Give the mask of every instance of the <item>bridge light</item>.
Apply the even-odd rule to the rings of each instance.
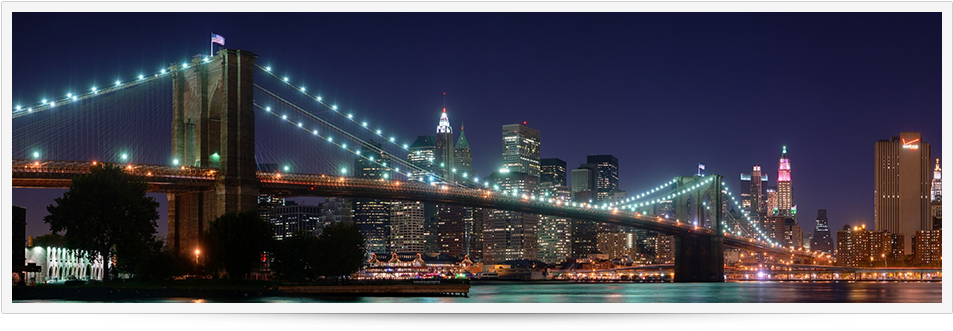
[[[270,112],[271,110],[271,108],[270,107],[266,107],[266,111]]]
[[[370,156],[369,159],[370,161],[374,161],[374,157],[372,156]]]
[[[209,58],[208,57],[204,57],[203,60],[203,62],[207,62],[205,63],[209,62]]]
[[[303,123],[302,125],[302,122],[298,122],[298,127],[302,127]]]
[[[268,67],[265,67],[265,70],[269,72],[271,71],[271,67],[270,66],[266,66]]]
[[[41,103],[45,105],[47,103],[47,99],[42,99]]]
[[[27,108],[28,112],[32,113],[32,108],[28,108],[28,110]]]
[[[403,149],[408,149],[408,145],[407,144],[403,144]]]
[[[283,115],[282,118],[284,120],[288,119],[287,118],[287,115]]]
[[[173,159],[173,165],[178,165],[179,162],[178,159]]]
[[[367,122],[365,121],[366,122],[362,122],[362,126],[365,127],[367,127]]]
[[[317,135],[318,134],[318,130],[314,129],[316,130],[313,130],[313,135]]]
[[[389,179],[389,175],[386,173],[384,173],[383,176],[384,179]]]
[[[319,95],[318,97],[317,95],[316,100],[320,102],[322,99]]]
[[[353,117],[353,115],[349,113],[348,116],[347,114],[348,119],[352,119]]]
[[[166,72],[166,70],[165,69],[161,69],[160,72],[161,74],[165,74]]]
[[[346,143],[342,143],[342,146],[341,144],[342,149],[346,149],[347,145]],[[371,159],[372,161],[374,160],[372,159]]]
[[[395,142],[395,137],[390,137],[390,142]]]
[[[284,77],[283,80],[284,82],[288,82],[289,80],[289,78],[288,77]]]
[[[33,155],[34,158],[39,158],[39,152],[34,152]]]
[[[286,165],[285,167],[284,165],[284,171],[287,172],[288,172],[290,168],[288,168],[290,167]]]
[[[118,86],[122,85],[121,84],[121,83],[118,79],[116,82],[115,80],[115,85]]]
[[[72,93],[68,93],[67,96],[68,98],[72,97]]]
[[[306,89],[305,87],[301,87],[300,91],[301,90],[303,93],[304,91],[305,93]]]
[[[50,106],[51,108],[56,106],[55,102],[50,102]]]
[[[138,77],[139,81],[140,80],[144,79],[144,76],[140,74]]]
[[[77,96],[73,96],[72,99],[73,101],[77,101],[78,99],[78,97]]]
[[[335,104],[334,106],[333,104],[332,109],[336,111],[337,110],[337,106]]]
[[[125,153],[124,152],[121,156],[121,159],[125,161],[126,160],[127,160],[128,155]]]
[[[182,66],[184,68],[188,68],[188,63],[183,63]]]

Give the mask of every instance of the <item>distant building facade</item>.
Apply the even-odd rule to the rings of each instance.
[[[922,140],[919,132],[901,132],[899,136],[893,137],[889,140],[881,140],[875,143],[875,212],[874,216],[875,230],[901,234],[910,239],[918,230],[928,230],[932,228],[932,220],[930,213],[931,181],[929,163],[931,155],[931,145]],[[913,251],[912,241],[905,241],[903,250],[908,253]]]

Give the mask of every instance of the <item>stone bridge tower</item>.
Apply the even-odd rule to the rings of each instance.
[[[677,197],[673,199],[676,218],[682,222],[686,222],[711,229],[713,235],[674,236],[673,253],[675,261],[674,270],[676,282],[724,282],[724,266],[723,231],[721,223],[723,210],[722,189],[723,175],[710,175],[705,177],[694,176],[677,178],[675,187],[677,191],[690,187],[710,177],[714,177],[714,180],[691,192]]]
[[[190,63],[173,65],[169,69],[173,79],[173,106],[172,137],[173,165],[191,167],[205,167],[217,169],[214,188],[203,192],[168,193],[169,221],[168,242],[176,251],[189,253],[196,249],[203,250],[201,240],[211,221],[227,212],[257,209],[259,186],[256,171],[254,131],[253,80],[257,55],[246,51],[226,49],[218,52],[215,56],[206,58],[197,56]]]

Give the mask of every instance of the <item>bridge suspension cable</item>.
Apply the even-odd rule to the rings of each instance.
[[[314,121],[318,122],[325,127],[336,132],[344,138],[349,140],[362,147],[387,156],[391,159],[391,163],[396,163],[408,169],[408,173],[400,173],[398,166],[395,171],[404,176],[412,178],[413,174],[410,170],[415,170],[456,186],[464,186],[455,182],[451,182],[442,176],[433,173],[419,167],[399,156],[377,147],[373,144],[322,118],[317,116],[291,101],[255,83],[255,88],[276,101],[303,116]],[[326,135],[321,136],[327,141],[345,149],[358,156],[382,166],[389,167],[379,160],[372,160],[370,156],[364,154],[358,149],[347,149],[345,144],[334,143],[333,137]],[[287,119],[286,115],[280,115],[269,107],[264,107],[256,105],[261,109],[281,118],[291,124],[296,124],[293,120]],[[321,135],[318,130],[303,128],[303,124],[298,127],[305,130],[312,130],[312,135]],[[479,184],[478,179],[474,177],[473,182]]]

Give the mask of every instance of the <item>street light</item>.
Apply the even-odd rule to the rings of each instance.
[[[195,256],[195,263],[198,264],[199,254],[200,256],[200,251],[197,247],[194,252]]]

